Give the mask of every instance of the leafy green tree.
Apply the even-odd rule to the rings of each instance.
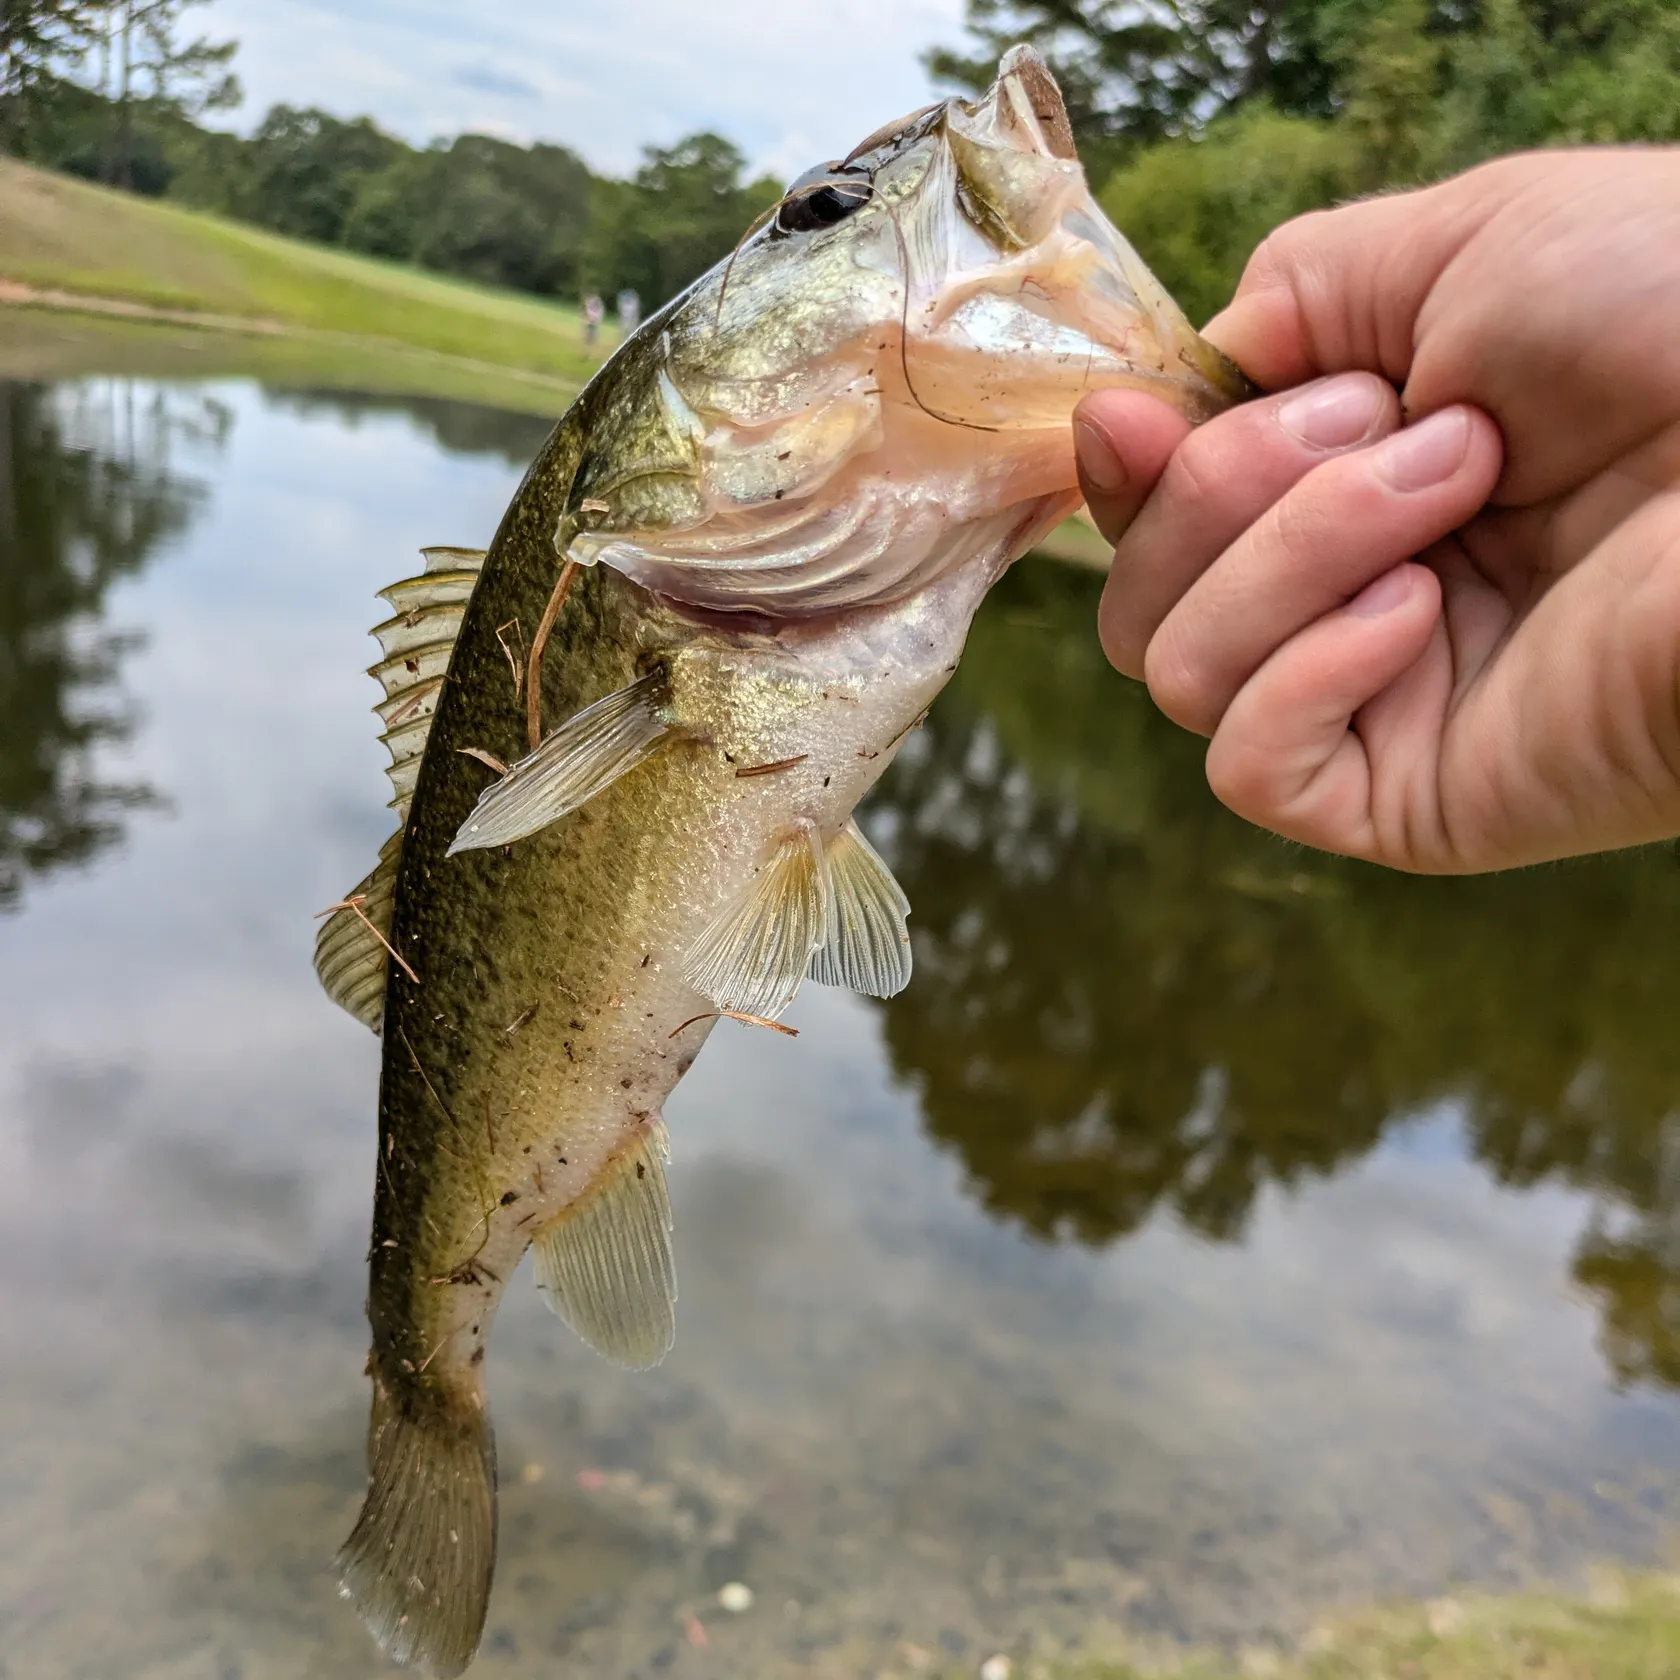
[[[292,236],[332,244],[340,242],[363,184],[401,158],[407,151],[404,143],[382,132],[368,117],[345,122],[317,109],[277,105],[270,110],[249,142],[247,176],[233,209],[259,224]]]
[[[581,159],[563,147],[540,144],[526,148],[484,135],[465,135],[420,154],[405,152],[379,172],[361,179],[343,234],[343,243],[374,254],[410,259],[436,269],[484,282],[548,294],[573,292],[588,220],[592,179]]]
[[[1228,300],[1249,254],[1271,229],[1293,216],[1331,203],[1345,191],[1353,164],[1348,143],[1333,123],[1283,115],[1262,104],[1224,116],[1195,138],[1144,148],[1112,174],[1099,196],[1110,219],[1121,228],[1193,320],[1203,321]]]
[[[1324,0],[1164,0],[1144,6],[1129,0],[968,0],[968,27],[977,51],[934,50],[924,60],[936,79],[977,91],[991,82],[1000,53],[1014,41],[1031,40],[1044,52],[1060,79],[1081,151],[1098,176],[1135,145],[1191,132],[1237,105],[1265,100],[1286,113],[1324,115],[1330,110],[1331,76],[1316,23]]]
[[[608,293],[627,287],[635,289],[650,308],[663,304],[732,250],[749,223],[780,196],[781,185],[766,178],[742,185],[744,158],[732,143],[714,134],[700,132],[668,148],[649,148],[635,177],[628,183],[604,182],[597,189],[581,266],[582,283]]]

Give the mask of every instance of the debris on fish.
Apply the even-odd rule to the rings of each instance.
[[[587,1343],[631,1369],[656,1363],[672,1345],[677,1295],[662,1106],[724,1012],[775,1023],[807,978],[885,998],[910,980],[909,902],[851,815],[955,669],[973,612],[1001,571],[1079,504],[1068,417],[1082,392],[1107,385],[1147,389],[1199,422],[1248,393],[1241,374],[1198,337],[1088,193],[1056,82],[1032,48],[1014,48],[983,98],[947,101],[883,127],[845,158],[806,173],[733,255],[642,326],[588,384],[534,462],[488,550],[428,549],[423,572],[384,591],[392,614],[375,629],[397,830],[318,935],[316,966],[329,995],[384,1038],[369,1294],[373,1396],[367,1501],[339,1559],[343,1587],[392,1658],[452,1677],[472,1662],[484,1625],[496,1549],[496,1476],[482,1365],[500,1293],[529,1247],[546,1300]]]

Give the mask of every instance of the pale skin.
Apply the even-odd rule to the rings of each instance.
[[[1105,650],[1178,723],[1210,738],[1205,770],[1215,794],[1246,819],[1313,846],[1419,873],[1480,872],[1680,835],[1680,148],[1538,153],[1497,162],[1438,186],[1306,216],[1279,229],[1253,254],[1233,302],[1206,333],[1270,394],[1195,429],[1146,395],[1112,390],[1087,397],[1074,417],[1083,486],[1097,523],[1117,547],[1099,618]]]

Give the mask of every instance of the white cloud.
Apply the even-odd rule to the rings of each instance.
[[[841,153],[883,121],[928,101],[933,93],[918,56],[928,46],[962,41],[963,0],[841,0],[819,7],[778,0],[619,0],[587,6],[568,0],[536,9],[513,0],[484,0],[468,14],[434,0],[214,0],[199,16],[201,28],[241,41],[237,67],[248,94],[239,125],[251,126],[272,103],[316,104],[343,116],[365,113],[414,142],[470,129],[567,144],[600,169],[627,173],[646,144],[664,144],[703,127],[723,132],[741,146],[755,167],[788,177],[814,161]]]

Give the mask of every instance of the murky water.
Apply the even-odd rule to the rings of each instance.
[[[1142,1638],[1240,1641],[1296,1634],[1327,1606],[1380,1594],[1571,1575],[1589,1558],[1659,1556],[1680,1506],[1680,864],[1671,849],[1476,882],[1411,882],[1277,845],[1220,812],[1199,782],[1199,750],[1102,665],[1091,631],[1095,580],[1028,560],[985,607],[960,673],[866,816],[914,903],[915,983],[886,1007],[809,986],[793,1014],[798,1041],[724,1024],[669,1107],[682,1294],[678,1349],[658,1372],[628,1376],[599,1363],[516,1282],[498,1325],[490,1369],[505,1478],[502,1564],[480,1671],[486,1675],[865,1676]],[[541,430],[477,410],[97,383],[0,393],[0,1674],[24,1677],[361,1677],[385,1671],[325,1569],[359,1502],[365,1405],[362,1261],[371,1189],[377,1045],[315,989],[311,916],[362,874],[388,826],[364,630],[422,542],[484,542]],[[756,1594],[745,1615],[720,1611],[716,1589],[738,1579]]]

